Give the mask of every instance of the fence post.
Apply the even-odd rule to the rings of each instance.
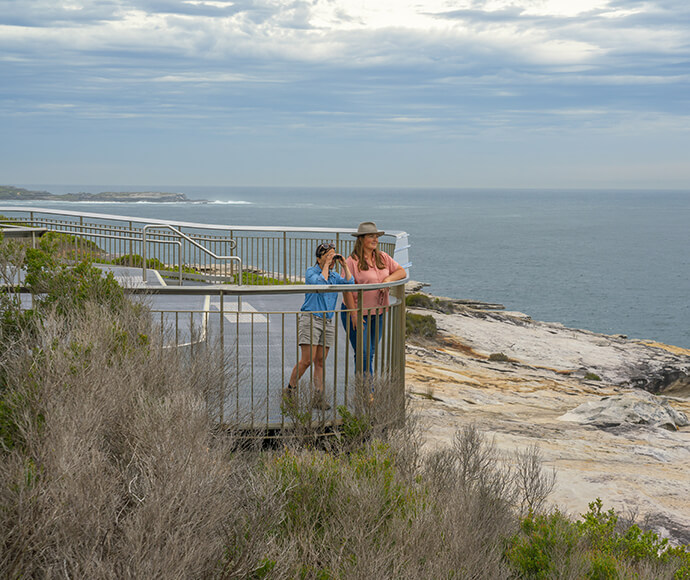
[[[285,283],[289,282],[288,281],[287,264],[287,233],[285,230],[283,233],[283,278]]]
[[[392,365],[394,369],[393,376],[393,383],[398,390],[397,395],[399,398],[399,411],[401,414],[401,420],[404,416],[405,406],[405,353],[406,331],[406,315],[405,292],[405,284],[401,283],[391,289],[395,297],[398,301],[398,311],[395,317],[394,332],[395,341],[394,356],[394,361]]]
[[[225,387],[224,346],[224,297],[223,288],[220,286],[219,293],[219,308],[220,312],[219,323],[220,326],[219,330],[220,350],[221,355],[219,356],[221,368],[220,403],[220,424],[222,425],[224,421],[224,411],[226,392]]]
[[[357,318],[356,341],[355,364],[355,406],[361,408],[364,403],[365,392],[364,391],[364,371],[365,367],[364,354],[363,310],[363,292],[360,288],[357,293]]]

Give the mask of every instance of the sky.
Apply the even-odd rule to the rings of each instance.
[[[123,184],[505,188],[601,188],[690,189],[690,2],[684,0],[181,0],[0,0],[0,184]]]

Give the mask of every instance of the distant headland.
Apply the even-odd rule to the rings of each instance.
[[[50,201],[85,202],[91,201],[104,202],[145,202],[168,203],[174,202],[207,203],[207,200],[192,200],[182,193],[156,192],[130,192],[70,193],[59,195],[44,191],[34,191],[12,186],[0,186],[0,200],[29,201],[43,200]]]

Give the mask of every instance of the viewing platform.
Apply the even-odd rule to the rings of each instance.
[[[300,355],[297,339],[298,316],[306,292],[341,293],[343,285],[304,285],[304,272],[315,263],[315,249],[323,240],[335,243],[338,254],[349,255],[354,245],[353,229],[228,226],[14,206],[0,208],[3,225],[54,233],[59,255],[67,261],[89,260],[97,267],[111,272],[127,293],[147,304],[164,348],[172,348],[185,358],[213,354],[212,359],[222,371],[224,382],[210,409],[222,426],[266,433],[290,428],[307,413],[310,420],[328,428],[339,422],[342,409],[358,414],[377,397],[404,403],[405,333],[404,280],[384,284],[347,286],[348,290],[358,293],[360,306],[364,290],[387,290],[390,304],[374,319],[381,339],[375,346],[372,376],[364,375],[355,368],[355,359],[363,360],[365,337],[359,332],[355,344],[351,344],[341,320],[340,310],[335,312],[335,341],[327,357],[323,379],[328,410],[311,409],[314,381],[313,364],[301,379],[297,408],[287,409],[281,394]],[[408,235],[404,232],[386,232],[378,245],[410,272]],[[360,308],[354,312],[359,322],[369,313]]]

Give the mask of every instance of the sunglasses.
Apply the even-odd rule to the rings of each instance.
[[[326,242],[319,244],[316,249],[316,257],[319,258],[332,249],[335,249],[335,245],[333,243]]]

